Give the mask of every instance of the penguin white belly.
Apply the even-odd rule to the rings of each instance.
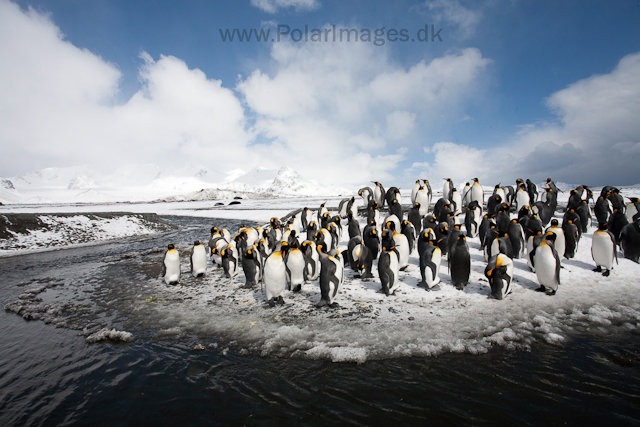
[[[531,205],[530,204],[530,199],[528,193],[522,190],[517,191],[516,200],[516,208],[518,212],[519,212],[522,207]]]
[[[451,202],[455,203],[456,208],[455,212],[456,216],[462,212],[462,199],[460,194],[458,191],[454,191],[451,197],[452,198]]]
[[[247,248],[249,248],[255,244],[259,239],[259,235],[257,230],[253,229],[248,229],[247,231],[246,229],[247,235]]]
[[[390,269],[393,273],[393,281],[389,285],[389,291],[392,295],[399,286],[399,262],[398,258],[392,250],[390,258]]]
[[[415,202],[420,203],[419,213],[422,217],[423,216],[427,215],[430,205],[430,201],[428,192],[425,190],[419,190],[416,195]]]
[[[191,257],[192,270],[191,273],[195,276],[206,273],[207,263],[207,256],[205,248],[203,245],[198,245],[194,246],[193,253]]]
[[[562,261],[565,251],[566,245],[564,233],[563,229],[559,227],[552,227],[547,230],[553,232],[556,236],[556,238],[554,246],[558,254],[558,256]]]
[[[634,222],[633,218],[638,212],[637,208],[636,208],[634,203],[628,203],[626,207],[625,214],[629,223]]]
[[[506,202],[506,195],[503,188],[502,189],[501,187],[497,189],[495,193],[496,194],[500,196],[503,203]]]
[[[399,255],[398,260],[398,268],[403,269],[408,266],[409,262],[409,258],[410,252],[409,244],[406,236],[400,233],[395,233],[393,238],[395,242],[397,251]]]
[[[289,283],[292,289],[296,286],[304,284],[304,274],[305,262],[304,257],[302,253],[299,249],[294,249],[289,252],[287,259],[286,266],[289,271],[288,276],[289,274]]]
[[[442,258],[442,254],[439,248],[435,248],[431,257],[431,261],[435,266],[435,274],[429,269],[425,275],[427,284],[429,288],[431,288],[436,285],[440,283],[439,269],[440,269]]]
[[[164,260],[165,272],[164,279],[167,284],[178,283],[180,276],[180,265],[179,254],[177,250],[171,248],[166,254]]]
[[[474,183],[474,184],[471,188],[471,201],[477,201],[479,205],[481,205],[482,207],[484,197],[483,190],[480,184],[476,183]]]
[[[592,256],[595,262],[596,266],[601,266],[609,270],[611,270],[613,266],[614,256],[614,244],[608,233],[599,230],[593,233],[592,246]]]
[[[398,218],[395,214],[390,214],[392,215],[387,216],[384,221],[383,228],[387,228],[385,226],[387,222],[391,221],[393,222],[395,226],[395,230],[401,230],[401,226],[400,222]]]
[[[411,200],[412,204],[416,202],[416,195],[418,192],[420,188],[420,184],[419,183],[415,183],[417,184],[414,184],[413,189],[412,187]]]
[[[540,284],[541,285],[556,291],[558,287],[558,283],[556,279],[556,260],[550,246],[541,244],[537,247],[535,255],[535,269],[536,275]]]
[[[530,236],[527,241],[526,243],[527,253],[527,264],[529,268],[530,268],[532,272],[535,272],[535,268],[532,263],[531,256],[532,251],[533,253],[534,247],[534,236]]]
[[[276,252],[269,257],[265,263],[263,275],[263,279],[265,286],[267,300],[278,297],[283,296],[286,286],[286,269],[281,254]]]

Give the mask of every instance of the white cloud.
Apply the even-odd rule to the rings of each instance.
[[[443,22],[457,25],[459,33],[462,38],[466,38],[472,36],[475,32],[477,27],[482,19],[482,12],[475,11],[463,6],[459,0],[427,0],[419,9],[421,12],[429,17],[434,19],[438,22]]]
[[[252,5],[268,13],[274,14],[280,9],[292,7],[297,11],[312,10],[317,9],[320,5],[319,1],[315,0],[251,0]]]
[[[275,141],[267,151],[277,154],[288,164],[302,164],[314,177],[329,169],[328,179],[337,179],[341,182],[360,183],[391,177],[399,162],[406,157],[396,150],[411,142],[407,139],[419,124],[427,129],[433,118],[455,110],[466,101],[478,78],[489,62],[477,49],[466,49],[428,62],[422,61],[408,68],[400,67],[388,58],[388,50],[365,43],[288,43],[273,44],[271,74],[257,70],[237,85],[237,90],[244,95],[248,108],[256,113],[255,132]]]
[[[200,70],[190,70],[183,61],[171,56],[163,56],[155,62],[145,53],[140,71],[141,90],[123,105],[114,105],[114,97],[117,93],[120,76],[118,69],[87,50],[77,48],[67,41],[50,19],[30,9],[25,13],[13,3],[0,0],[0,50],[4,53],[0,65],[0,87],[3,95],[0,99],[0,143],[3,153],[0,166],[5,173],[12,174],[49,166],[89,164],[110,168],[113,164],[158,162],[162,164],[197,160],[203,163],[220,163],[221,156],[246,155],[245,147],[250,138],[244,129],[244,110],[232,91],[222,87],[220,80],[209,80]],[[232,162],[222,162],[224,168],[232,168]]]
[[[517,166],[522,171],[540,179],[554,173],[559,180],[576,183],[622,185],[640,182],[640,112],[640,52],[624,56],[611,73],[593,76],[579,81],[551,95],[547,100],[547,104],[558,117],[559,122],[523,126],[513,144],[514,149],[526,155]]]

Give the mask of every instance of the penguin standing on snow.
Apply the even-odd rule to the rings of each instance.
[[[471,269],[471,263],[469,249],[464,235],[460,234],[457,239],[456,243],[452,248],[452,250],[448,257],[450,274],[453,286],[462,291],[468,283]]]
[[[470,202],[474,201],[475,199],[481,207],[484,203],[484,191],[482,186],[479,182],[479,178],[473,178],[474,183],[471,187],[471,195]]]
[[[265,289],[267,301],[270,307],[274,307],[276,303],[280,304],[284,304],[283,296],[286,288],[287,279],[286,278],[286,268],[284,260],[286,253],[286,244],[284,250],[275,251],[266,259],[263,274],[263,281],[265,285]]]
[[[385,203],[385,199],[386,193],[384,188],[380,182],[374,181],[375,186],[373,190],[373,197],[376,202],[377,202],[379,207],[383,208]]]
[[[375,224],[369,224],[363,231],[363,242],[372,253],[373,259],[377,259],[378,255],[380,251],[380,240],[377,229]]]
[[[599,225],[600,224],[604,223],[608,223],[612,212],[612,205],[607,197],[609,193],[606,193],[605,196],[599,196],[595,204],[594,211]]]
[[[312,281],[318,278],[320,274],[321,264],[319,255],[317,251],[316,245],[314,241],[306,241],[301,244],[303,253],[305,255],[306,265],[306,272],[307,280]]]
[[[174,285],[178,283],[180,278],[180,266],[179,253],[173,244],[169,244],[164,256],[163,265],[163,271],[162,273],[165,283],[169,285]]]
[[[360,275],[360,279],[368,279],[373,278],[371,271],[372,267],[373,259],[371,252],[363,243],[358,243],[351,251],[350,256],[353,260],[356,268],[355,269]]]
[[[440,281],[439,273],[442,256],[440,249],[435,244],[434,240],[429,240],[428,244],[424,245],[422,252],[420,254],[420,268],[422,279],[419,286],[423,287],[428,291],[435,291],[440,289],[439,285]]]
[[[622,228],[620,242],[622,249],[625,258],[629,259],[636,263],[639,263],[640,253],[640,220],[637,220],[626,225],[623,229]]]
[[[317,303],[317,307],[328,306],[332,308],[336,308],[340,306],[334,301],[342,285],[344,273],[344,267],[340,257],[328,255],[326,246],[319,244],[318,249],[321,263],[320,282],[321,300]]]
[[[379,277],[381,281],[382,289],[386,296],[393,295],[399,286],[399,265],[398,261],[399,257],[395,247],[395,242],[392,233],[386,230],[382,242],[382,251],[378,263],[378,269]]]
[[[358,192],[358,195],[362,197],[364,206],[368,206],[369,204],[373,199],[373,192],[370,187],[363,187],[365,188],[361,188]]]
[[[238,271],[238,254],[237,250],[233,245],[229,244],[226,248],[223,248],[220,253],[222,260],[222,265],[226,278],[233,279],[236,275]]]
[[[255,287],[261,278],[261,270],[260,253],[255,245],[244,252],[241,262],[246,281],[245,282],[245,288],[251,288]]]
[[[465,227],[467,236],[473,238],[477,236],[478,234],[480,224],[482,215],[482,209],[477,202],[474,201],[468,205],[466,209],[465,220]]]
[[[454,185],[451,179],[449,178],[445,178],[445,182],[443,187],[442,198],[448,201],[450,201],[450,195],[453,191]]]
[[[424,217],[428,212],[430,206],[431,200],[431,192],[425,185],[421,185],[417,192],[414,203],[419,203],[419,214]]]
[[[420,206],[421,206],[419,202],[415,202],[408,212],[408,220],[412,223],[417,235],[422,231],[422,217],[420,214]]]
[[[489,282],[491,289],[491,296],[496,299],[501,300],[511,292],[511,283],[513,276],[513,262],[509,257],[501,253],[490,259],[486,268],[485,269],[485,275]]]
[[[606,229],[607,224],[600,224],[597,230],[593,233],[592,240],[592,257],[596,265],[594,272],[601,272],[603,276],[608,277],[613,266],[614,259],[617,261],[616,241],[614,235]],[[602,272],[603,267],[606,271]]]
[[[572,259],[575,255],[580,237],[577,226],[572,222],[574,221],[570,219],[563,222],[562,227],[565,238],[565,248],[564,257],[568,259]]]
[[[510,240],[513,251],[513,256],[518,259],[522,257],[524,253],[525,246],[526,246],[524,238],[525,238],[524,232],[522,227],[518,221],[515,219],[510,222],[507,230],[507,234]]]
[[[640,199],[635,197],[629,198],[630,202],[626,206],[625,214],[626,214],[628,222],[631,223],[636,220],[640,219]]]
[[[557,235],[554,244],[554,248],[556,249],[558,256],[561,261],[564,256],[566,244],[565,243],[565,238],[563,229],[557,224],[559,224],[557,219],[553,219],[551,222],[551,226],[547,228],[546,232],[552,232]]]
[[[206,271],[207,263],[207,251],[200,241],[196,240],[191,250],[190,256],[191,274],[195,277],[202,277]]]
[[[537,291],[544,292],[548,295],[555,295],[560,284],[560,260],[554,247],[554,243],[556,239],[556,233],[550,232],[545,235],[544,240],[534,249],[533,253],[534,263],[536,275],[541,286]]]
[[[359,223],[358,222],[355,218],[351,211],[348,215],[348,231],[349,237],[350,239],[356,236],[361,236],[361,232]]]
[[[294,292],[299,292],[302,286],[307,279],[306,261],[303,252],[298,247],[297,242],[294,242],[287,250],[284,260],[286,268],[286,275],[289,288]]]

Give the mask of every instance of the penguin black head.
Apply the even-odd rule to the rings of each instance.
[[[395,231],[395,223],[392,221],[387,221],[385,225],[387,228],[393,231]]]
[[[549,240],[550,241],[555,242],[557,237],[555,233],[551,232],[547,232],[545,236],[545,240]]]
[[[607,230],[608,226],[608,223],[606,222],[604,223],[600,223],[598,226],[598,230],[602,230],[603,231]]]
[[[557,219],[552,219],[551,222],[551,226],[557,227],[558,225],[559,224]]]
[[[420,208],[420,204],[419,202],[415,202],[414,204],[414,208],[415,206],[418,210]]]
[[[213,228],[212,226],[211,230],[210,228],[211,234],[213,234],[218,231],[218,228],[214,226]]]
[[[200,245],[200,241],[199,240],[195,240],[194,242],[194,246]]]
[[[476,183],[480,182],[479,181],[479,179],[477,178],[473,178],[473,181]]]
[[[466,241],[466,237],[462,234],[458,236],[457,240],[459,240]]]
[[[174,244],[168,244],[168,248],[169,250],[174,249],[175,249],[175,248]]]

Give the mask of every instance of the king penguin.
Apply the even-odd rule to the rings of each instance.
[[[180,278],[180,266],[179,253],[173,244],[169,244],[164,256],[163,267],[163,276],[166,284],[170,285],[174,285],[178,283]]]
[[[196,277],[202,277],[206,271],[207,263],[207,251],[200,241],[196,240],[191,250],[190,258],[191,270],[191,274]]]
[[[378,263],[378,271],[382,286],[382,290],[385,294],[387,296],[393,295],[399,286],[399,272],[398,253],[395,247],[395,242],[391,231],[386,230],[382,242],[382,251]]]
[[[453,285],[460,290],[464,290],[465,286],[468,284],[471,270],[471,263],[469,249],[464,235],[460,234],[448,257],[450,274]]]
[[[263,274],[263,281],[265,285],[265,289],[267,301],[270,307],[274,307],[276,303],[280,304],[284,304],[283,296],[286,288],[286,268],[284,260],[286,253],[286,245],[285,248],[274,252],[266,259]]]
[[[606,277],[610,275],[610,271],[613,267],[614,258],[617,261],[616,241],[614,235],[606,229],[607,225],[606,223],[604,224],[600,224],[597,230],[593,233],[592,240],[592,257],[597,267],[593,271],[602,273],[602,275]],[[604,267],[605,271],[601,271]]]
[[[335,309],[340,306],[334,301],[342,285],[344,274],[344,267],[340,257],[328,255],[327,248],[323,245],[319,245],[318,250],[320,257],[321,263],[320,284],[321,298],[317,305],[318,307],[327,306]]]
[[[511,283],[513,276],[513,262],[509,257],[501,253],[498,254],[490,259],[486,268],[485,269],[485,275],[489,282],[491,289],[491,296],[496,299],[501,300],[511,292]]]
[[[471,195],[470,202],[475,201],[473,200],[477,201],[480,206],[484,206],[484,191],[482,186],[479,182],[479,178],[473,178],[474,183],[471,187]]]
[[[551,226],[547,228],[546,232],[552,232],[557,235],[554,244],[554,248],[556,249],[558,256],[561,261],[564,256],[565,252],[565,238],[563,229],[560,227],[557,219],[553,219],[551,222]]]
[[[422,279],[419,286],[423,287],[428,291],[435,291],[440,289],[439,285],[440,281],[439,272],[441,264],[442,255],[440,249],[435,245],[435,241],[429,240],[428,244],[424,245],[421,253],[420,254],[420,268]]]
[[[295,292],[299,292],[302,286],[307,279],[306,261],[303,253],[299,248],[297,242],[294,242],[288,249],[284,259],[285,263],[287,280],[290,290]]]
[[[639,263],[640,253],[640,220],[636,220],[628,224],[622,229],[620,241],[622,250],[625,258],[629,259],[636,263]]]
[[[536,276],[541,286],[537,291],[544,292],[548,295],[555,295],[560,284],[560,260],[554,247],[554,243],[556,238],[556,233],[550,232],[545,235],[544,239],[534,250],[534,260]]]

